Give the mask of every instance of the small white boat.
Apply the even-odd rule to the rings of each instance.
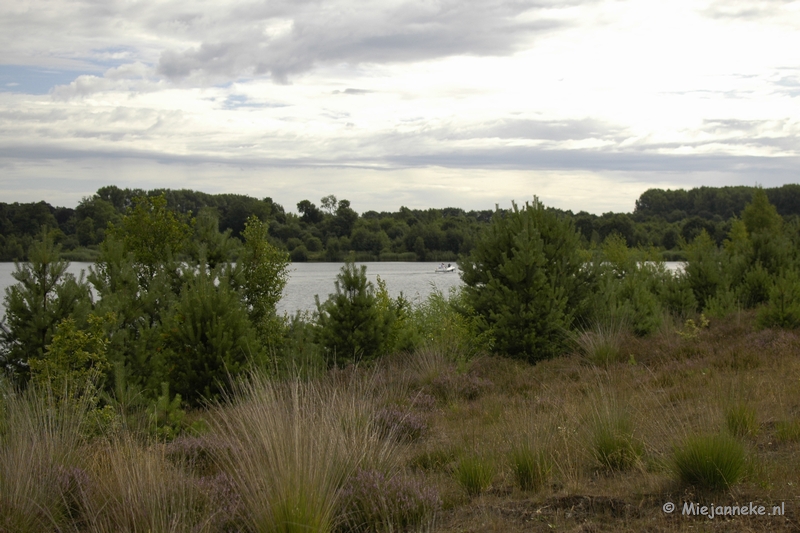
[[[435,273],[449,273],[454,272],[456,271],[456,267],[450,264],[446,265],[442,264],[440,266],[435,269]]]

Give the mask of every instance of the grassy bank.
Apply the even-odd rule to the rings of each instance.
[[[4,395],[0,455],[0,531],[512,531],[797,531],[800,500],[800,336],[794,332],[754,329],[755,316],[743,312],[700,328],[670,323],[644,339],[619,330],[589,331],[595,343],[576,338],[573,354],[534,365],[497,357],[464,357],[460,351],[433,344],[414,353],[384,358],[370,368],[333,371],[311,379],[276,382],[257,377],[242,383],[230,399],[189,414],[198,430],[167,442],[156,441],[130,423],[100,424],[80,407],[34,391]],[[784,516],[681,516],[686,502],[704,505],[764,505],[767,513],[783,503]],[[662,510],[668,501],[678,506],[670,515]]]

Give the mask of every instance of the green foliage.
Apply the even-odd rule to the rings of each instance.
[[[493,337],[495,351],[531,361],[554,356],[562,351],[567,332],[585,309],[586,298],[592,287],[591,277],[585,268],[579,251],[580,238],[571,221],[545,209],[537,199],[520,210],[514,203],[512,211],[495,213],[492,223],[482,235],[471,255],[460,264],[466,303],[476,314],[480,331]]]
[[[230,378],[234,378],[250,367],[248,363],[263,364],[260,343],[239,296],[232,290],[227,278],[219,275],[218,271],[209,271],[201,264],[190,276],[164,322],[161,345],[163,349],[167,370],[166,376],[172,390],[179,394],[192,405],[197,405],[202,398],[211,399],[217,398],[225,389]]]
[[[288,255],[271,244],[268,239],[268,226],[255,217],[250,217],[245,224],[243,235],[245,242],[240,260],[241,270],[239,274],[242,295],[251,320],[264,346],[273,347],[278,343],[284,326],[283,321],[277,316],[276,307],[286,285],[288,274]]]
[[[800,277],[795,269],[785,273],[777,279],[770,290],[768,303],[758,311],[757,323],[761,328],[774,327],[793,329],[800,327]]]
[[[750,234],[761,232],[776,234],[780,229],[782,224],[782,220],[776,209],[770,202],[764,189],[760,187],[756,187],[752,197],[752,201],[746,206],[742,212],[742,219],[747,229]]]
[[[316,296],[317,310],[317,341],[325,350],[329,365],[344,365],[374,358],[384,353],[388,346],[395,316],[391,309],[381,308],[373,284],[367,280],[365,265],[358,267],[349,260],[341,269],[335,284],[335,294],[331,294],[323,304]]]
[[[725,267],[726,259],[724,255],[704,230],[692,243],[686,246],[686,250],[688,262],[685,267],[685,274],[700,308],[705,309],[709,299],[715,295],[717,291],[725,288],[729,285],[728,273]]]
[[[161,393],[147,409],[151,432],[160,439],[171,440],[178,436],[184,428],[184,423],[186,414],[182,407],[182,399],[180,394],[171,397],[169,385],[163,382]]]
[[[746,462],[746,455],[744,447],[737,439],[729,435],[728,434],[695,435],[687,437],[681,445],[673,449],[673,465],[676,476],[681,483],[702,489],[715,491],[725,489],[739,481],[745,472]]]
[[[0,332],[3,347],[1,363],[7,373],[22,383],[28,378],[28,364],[30,360],[43,357],[59,323],[70,316],[79,324],[83,323],[91,306],[88,287],[82,279],[77,279],[66,271],[70,263],[59,259],[60,246],[55,245],[52,232],[43,227],[38,237],[28,252],[29,262],[23,264],[17,263],[13,276],[18,282],[6,289],[4,302],[8,332]]]
[[[134,198],[133,208],[123,217],[120,226],[111,226],[111,233],[118,237],[124,245],[125,250],[133,255],[138,274],[143,285],[153,278],[157,272],[170,263],[175,256],[186,248],[191,231],[189,224],[181,219],[175,212],[167,208],[167,199],[163,196],[145,196]]]
[[[59,390],[70,384],[77,392],[94,398],[97,390],[102,387],[102,381],[110,368],[107,356],[108,339],[105,330],[106,325],[115,320],[113,315],[102,317],[89,315],[87,330],[79,330],[73,318],[67,318],[60,322],[50,344],[42,358],[36,358],[29,361],[32,382],[41,387],[48,387]]]
[[[126,252],[122,242],[111,234],[101,246],[101,257],[91,269],[88,277],[99,297],[95,312],[99,315],[113,313],[117,320],[109,330],[109,362],[113,365],[122,364],[134,389],[145,391],[151,397],[157,396],[162,382],[166,380],[166,372],[162,346],[163,323],[176,303],[182,283],[176,271],[160,270],[142,286],[132,254]]]
[[[682,338],[686,340],[696,340],[698,337],[702,329],[708,328],[709,322],[704,314],[700,314],[699,318],[697,322],[693,318],[686,319],[686,320],[682,329],[675,331]]]

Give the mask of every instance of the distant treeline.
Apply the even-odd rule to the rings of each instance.
[[[452,261],[470,252],[480,231],[491,219],[494,210],[468,211],[456,207],[423,210],[401,207],[397,212],[354,211],[348,200],[329,195],[321,199],[318,205],[307,199],[298,202],[296,215],[268,197],[261,199],[235,194],[210,194],[189,190],[154,189],[149,191],[106,186],[91,197],[84,198],[76,208],[55,207],[43,201],[36,203],[0,203],[0,261],[25,260],[28,248],[43,225],[58,229],[57,238],[66,257],[75,260],[93,260],[110,224],[118,224],[137,196],[165,196],[169,208],[189,219],[204,211],[213,213],[219,221],[219,229],[239,238],[250,214],[269,224],[269,234],[274,244],[288,251],[293,261],[339,261],[353,251],[357,260]],[[573,218],[586,246],[601,242],[610,234],[619,233],[629,245],[664,249],[666,259],[679,258],[681,242],[691,242],[703,229],[720,244],[730,230],[732,217],[738,216],[753,196],[754,187],[718,187],[703,187],[687,190],[649,189],[640,196],[632,213],[606,213],[600,216],[588,213],[556,210],[561,215]],[[800,184],[790,184],[765,190],[770,201],[784,218],[800,216]]]

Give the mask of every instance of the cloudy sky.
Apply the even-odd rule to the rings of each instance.
[[[189,188],[213,193],[230,192],[273,198],[289,209],[302,199],[318,200],[328,194],[350,199],[356,211],[455,206],[485,210],[536,194],[548,205],[591,212],[632,211],[635,199],[646,189],[761,184],[768,187],[800,181],[800,1],[606,0],[433,0],[419,1],[289,0],[235,1],[213,0],[6,0],[0,10],[0,202],[43,200],[70,207],[101,186]]]

